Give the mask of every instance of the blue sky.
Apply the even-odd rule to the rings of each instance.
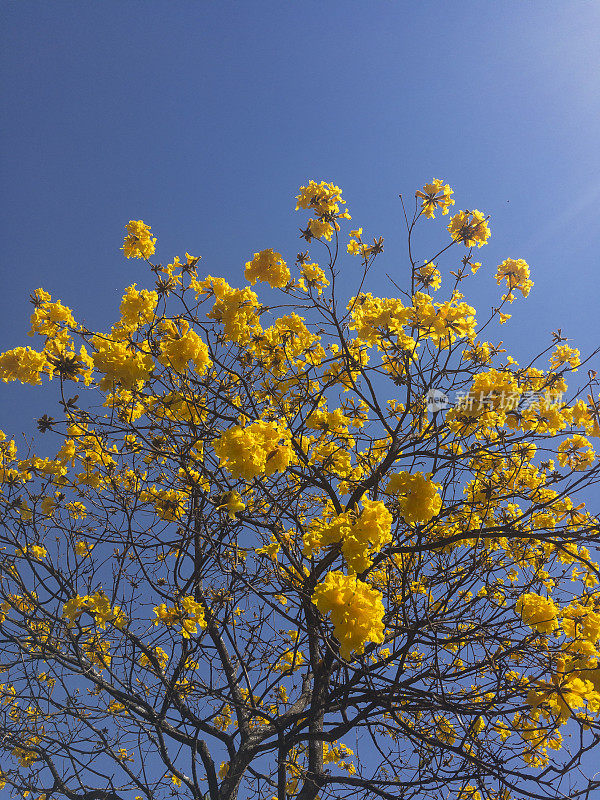
[[[306,218],[293,212],[297,187],[311,178],[334,181],[343,188],[353,220],[369,235],[384,235],[387,246],[372,288],[390,293],[383,277],[386,270],[400,281],[407,274],[405,242],[398,193],[408,196],[434,176],[453,185],[458,208],[478,208],[491,215],[492,242],[479,252],[484,265],[468,294],[484,312],[500,296],[492,278],[497,264],[508,256],[527,259],[536,285],[528,300],[515,302],[513,322],[498,332],[519,359],[547,345],[550,331],[561,327],[584,352],[597,342],[600,172],[599,60],[600,6],[593,2],[469,2],[439,2],[281,0],[256,2],[60,2],[4,2],[0,9],[2,32],[1,68],[6,115],[2,133],[2,177],[7,204],[3,215],[0,348],[32,343],[27,337],[30,292],[41,285],[76,310],[77,318],[96,328],[109,327],[125,285],[151,285],[144,263],[124,259],[120,249],[127,220],[143,218],[158,236],[160,261],[188,251],[203,256],[203,268],[241,285],[243,265],[259,248],[274,247],[292,261],[299,248],[298,227]],[[42,393],[4,385],[4,428],[19,418],[27,425],[43,406]],[[443,228],[435,223],[418,237],[424,259]],[[357,270],[356,262],[349,258],[344,269]]]
[[[188,251],[201,257],[205,271],[243,285],[243,264],[258,250],[272,246],[292,262],[302,244],[297,233],[307,216],[293,213],[297,188],[311,178],[340,184],[354,220],[370,236],[385,236],[385,248],[371,289],[386,294],[385,271],[400,283],[408,274],[399,192],[408,198],[431,177],[441,177],[455,189],[456,208],[476,208],[491,214],[492,240],[477,256],[484,263],[468,295],[484,313],[500,296],[492,275],[505,257],[526,258],[536,284],[528,300],[514,302],[512,323],[495,332],[523,362],[550,343],[550,331],[562,328],[584,353],[598,345],[600,154],[600,4],[583,0],[490,1],[396,0],[239,0],[232,2],[167,0],[3,2],[0,8],[0,69],[5,111],[1,137],[3,191],[0,350],[34,342],[27,338],[30,291],[42,286],[75,310],[77,319],[96,329],[109,328],[125,286],[152,284],[144,263],[124,258],[120,249],[127,220],[142,218],[158,237],[158,259],[165,262]],[[2,384],[0,429],[32,431],[34,418],[54,411],[42,390]],[[418,240],[424,260],[443,229],[440,222],[423,227]],[[349,257],[343,267],[351,278],[358,263]],[[456,265],[450,258],[442,265],[446,272]]]

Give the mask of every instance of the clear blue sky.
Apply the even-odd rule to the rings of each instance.
[[[158,236],[160,261],[189,252],[203,256],[203,268],[241,285],[243,264],[257,250],[273,246],[292,261],[298,249],[297,228],[306,218],[293,212],[296,188],[309,178],[332,180],[342,187],[355,223],[387,240],[380,269],[401,278],[407,269],[398,193],[409,195],[431,177],[442,177],[454,187],[458,208],[478,208],[491,214],[492,242],[480,251],[484,264],[475,292],[483,312],[499,296],[492,277],[497,264],[508,256],[527,259],[536,285],[528,301],[515,302],[513,324],[498,331],[521,359],[549,342],[549,332],[561,326],[584,352],[597,342],[600,172],[600,6],[596,2],[539,0],[535,2],[434,2],[298,0],[218,2],[134,2],[5,2],[0,6],[2,75],[5,115],[2,137],[3,214],[0,349],[33,342],[27,339],[30,291],[41,285],[73,308],[90,327],[107,328],[114,319],[123,287],[151,282],[143,263],[124,259],[120,250],[125,222],[142,217]],[[31,419],[45,409],[41,392],[3,385],[2,426],[12,431],[15,418]]]
[[[400,281],[407,271],[399,192],[408,196],[434,176],[453,185],[458,208],[477,208],[491,214],[492,240],[482,251],[476,294],[482,313],[499,295],[492,277],[497,264],[508,256],[528,260],[536,286],[527,301],[515,301],[512,324],[497,331],[520,360],[549,343],[549,332],[561,326],[584,352],[598,344],[600,232],[600,3],[582,0],[450,0],[237,0],[126,0],[29,2],[3,0],[0,6],[0,54],[4,115],[1,137],[3,191],[0,350],[28,343],[29,293],[40,285],[75,309],[79,320],[103,330],[113,322],[124,286],[151,283],[144,263],[125,259],[120,251],[126,221],[142,218],[159,238],[158,258],[164,262],[187,251],[203,257],[205,271],[242,285],[243,264],[259,249],[274,247],[292,261],[299,248],[298,227],[307,217],[292,213],[298,186],[310,179],[333,181],[342,187],[355,223],[387,241],[379,273],[389,272]],[[43,391],[1,384],[0,427],[11,433],[33,427],[33,418],[53,411]],[[387,292],[383,279],[376,279],[375,291]]]

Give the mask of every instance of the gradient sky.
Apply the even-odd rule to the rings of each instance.
[[[297,188],[311,178],[340,184],[355,223],[369,236],[385,236],[385,252],[374,275],[373,291],[386,294],[385,271],[400,283],[408,274],[399,192],[411,201],[415,190],[434,177],[444,178],[455,190],[456,209],[474,207],[491,214],[492,239],[477,255],[484,265],[465,292],[484,313],[501,295],[492,278],[497,264],[507,257],[527,259],[535,286],[528,300],[513,303],[513,321],[496,332],[521,362],[550,344],[550,331],[562,328],[584,353],[598,345],[600,153],[600,3],[581,0],[487,1],[297,0],[219,2],[168,0],[4,2],[0,3],[0,57],[4,113],[1,141],[3,189],[0,350],[35,342],[27,338],[30,291],[42,286],[75,310],[77,319],[96,329],[109,329],[126,285],[151,286],[151,276],[143,262],[125,259],[120,249],[128,219],[144,219],[158,238],[157,260],[165,262],[188,251],[201,257],[203,270],[243,286],[243,265],[256,251],[272,246],[292,262],[302,244],[297,233],[307,216],[293,213]],[[0,427],[10,433],[34,429],[34,419],[55,409],[42,390],[1,384]],[[422,226],[418,239],[425,259],[444,229],[446,219]],[[343,267],[351,278],[358,262],[348,257]],[[442,266],[446,273],[457,264],[449,257]]]
[[[274,247],[292,261],[299,248],[298,229],[307,217],[293,212],[297,187],[310,178],[333,181],[342,187],[353,219],[369,235],[384,235],[387,247],[374,280],[376,292],[391,292],[383,277],[386,271],[401,281],[407,272],[405,239],[398,193],[410,199],[424,182],[439,176],[453,185],[458,209],[475,207],[491,214],[492,240],[480,253],[484,268],[466,290],[484,312],[500,297],[493,278],[496,265],[507,256],[527,259],[536,285],[528,300],[513,303],[513,321],[498,332],[519,360],[548,345],[550,331],[561,327],[584,352],[597,343],[600,171],[599,63],[600,5],[595,2],[398,2],[394,0],[239,2],[60,2],[4,2],[0,7],[2,38],[1,65],[5,114],[1,147],[4,196],[0,348],[28,344],[29,292],[41,285],[76,310],[77,319],[102,330],[114,321],[123,287],[151,285],[144,263],[125,259],[119,249],[127,220],[142,218],[159,237],[158,259],[164,262],[187,251],[203,256],[202,267],[241,286],[243,265],[259,248]],[[31,420],[43,404],[41,393],[3,386],[3,426],[19,416]],[[425,259],[444,228],[435,224],[420,235]],[[345,269],[356,270],[358,264],[349,257]]]

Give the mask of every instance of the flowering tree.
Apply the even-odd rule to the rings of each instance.
[[[301,187],[296,208],[311,215],[301,233],[310,249],[298,254],[293,272],[274,250],[263,250],[245,264],[245,288],[233,288],[222,277],[199,278],[197,256],[155,265],[155,240],[142,220],[128,223],[124,255],[145,259],[155,276],[155,289],[127,288],[110,332],[92,332],[41,288],[33,294],[32,330],[40,349],[18,347],[0,356],[2,380],[60,387],[60,401],[38,420],[40,446],[18,454],[15,441],[1,434],[1,640],[2,785],[16,797],[83,800],[159,800],[171,796],[211,800],[345,798],[496,800],[587,797],[594,787],[578,770],[583,753],[600,738],[600,600],[596,562],[599,526],[578,495],[599,480],[592,438],[600,436],[595,374],[569,395],[566,380],[581,367],[579,353],[557,332],[549,349],[523,367],[476,331],[475,311],[458,290],[480,268],[472,253],[489,238],[488,217],[474,209],[450,218],[448,247],[424,261],[413,256],[412,230],[454,205],[451,188],[437,179],[416,193],[415,214],[407,218],[410,264],[406,286],[391,281],[393,298],[366,293],[367,276],[383,249],[382,238],[367,244],[361,228],[341,234],[348,218],[339,188],[326,182]],[[533,286],[526,262],[507,258],[495,274],[505,293],[479,331],[507,322],[509,304]],[[439,300],[443,265],[449,292]],[[266,282],[262,301],[251,288]]]

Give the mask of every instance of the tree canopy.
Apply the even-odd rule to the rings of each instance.
[[[271,248],[257,253],[245,264],[243,289],[199,271],[200,258],[189,254],[162,265],[154,261],[156,240],[146,222],[129,221],[123,255],[147,260],[154,288],[127,287],[110,330],[91,331],[43,288],[32,293],[31,333],[40,346],[15,348],[0,355],[0,378],[61,391],[24,447],[0,433],[0,592],[2,756],[0,782],[12,796],[48,800],[159,800],[173,796],[207,800],[304,800],[354,798],[393,800],[508,800],[587,797],[600,784],[583,777],[580,760],[600,738],[600,658],[599,523],[584,501],[600,474],[593,442],[600,434],[596,372],[558,330],[545,351],[521,364],[494,340],[514,300],[526,298],[533,285],[526,261],[507,257],[496,269],[502,293],[483,322],[462,294],[481,266],[474,256],[490,237],[489,216],[475,209],[450,214],[454,192],[437,179],[416,192],[414,210],[406,213],[407,263],[389,278],[389,296],[373,296],[368,281],[382,262],[383,240],[353,229],[338,186],[310,181],[297,196],[303,244],[293,266]],[[417,257],[412,235],[417,226],[438,225],[446,214],[448,238],[439,252]]]

